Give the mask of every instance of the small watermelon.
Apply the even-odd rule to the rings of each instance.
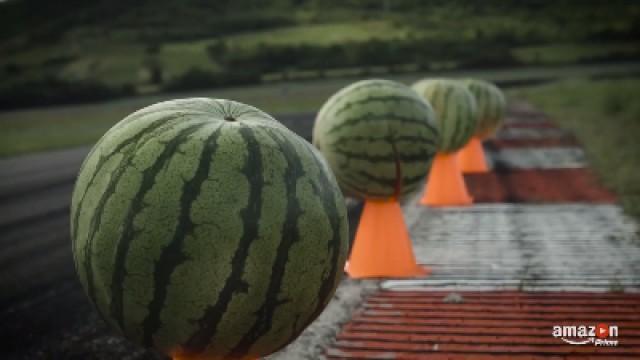
[[[434,157],[439,141],[439,134],[435,121],[435,116],[431,106],[408,87],[400,83],[384,80],[365,80],[353,84],[344,88],[329,98],[318,113],[313,130],[313,141],[326,158],[344,192],[349,195],[364,198],[386,198],[406,194],[420,187]]]
[[[506,101],[502,92],[498,87],[491,83],[483,80],[473,79],[466,79],[461,82],[475,97],[478,109],[478,122],[475,135],[480,138],[486,138],[495,133],[504,120],[506,109]]]
[[[476,122],[477,112],[475,100],[473,96],[465,87],[453,80],[441,79],[427,79],[415,83],[412,87],[418,94],[426,99],[434,109],[440,130],[441,138],[440,147],[439,151],[445,153],[455,152],[464,146],[472,137],[476,129]]]
[[[253,107],[232,101],[195,98],[160,103],[135,112],[117,124],[102,137],[84,161],[74,189],[71,210],[72,245],[76,270],[85,291],[103,318],[132,341],[179,358],[222,358],[239,359],[267,355],[285,346],[319,315],[332,296],[341,277],[348,249],[347,221],[344,200],[335,179],[321,156],[313,146],[265,113]]]

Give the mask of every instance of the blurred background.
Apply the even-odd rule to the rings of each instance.
[[[200,96],[231,99],[254,105],[275,116],[308,140],[315,113],[329,96],[345,85],[363,78],[388,78],[409,84],[426,76],[477,77],[496,82],[512,100],[525,101],[549,114],[557,125],[574,133],[583,146],[595,172],[606,187],[615,192],[627,213],[640,218],[640,13],[640,1],[624,0],[590,1],[567,0],[485,1],[465,0],[214,0],[93,0],[0,0],[0,245],[0,338],[10,347],[4,351],[9,358],[38,358],[38,354],[59,354],[59,358],[144,358],[150,358],[113,337],[98,337],[109,332],[89,306],[75,279],[68,238],[68,202],[79,164],[92,144],[111,126],[135,110],[166,99]]]
[[[496,1],[448,0],[278,0],[265,2],[252,0],[116,1],[48,0],[3,0],[0,7],[0,157],[94,143],[115,122],[136,109],[167,98],[202,96],[228,98],[248,103],[273,114],[315,112],[334,91],[359,78],[384,77],[409,83],[426,76],[479,77],[491,80],[563,119],[567,110],[579,117],[625,116],[624,132],[618,124],[605,129],[618,144],[638,129],[640,102],[631,100],[639,86],[636,79],[640,71],[640,3],[632,0],[587,1],[565,0]],[[535,86],[559,80],[565,81],[550,87]],[[603,131],[602,122],[595,119],[597,134]],[[82,103],[95,105],[67,106]]]

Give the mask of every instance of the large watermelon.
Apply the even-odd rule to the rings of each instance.
[[[341,187],[347,194],[364,198],[387,198],[407,193],[418,188],[427,173],[439,142],[439,137],[434,115],[430,105],[408,87],[396,82],[384,80],[365,80],[353,84],[344,88],[331,97],[323,106],[317,116],[313,132],[313,142],[325,156]]]
[[[115,125],[95,146],[83,164],[74,190],[71,209],[71,229],[76,270],[88,296],[106,320],[133,341],[171,355],[235,358],[256,357],[274,352],[291,342],[323,309],[332,296],[342,273],[348,247],[346,209],[338,185],[322,157],[310,144],[258,109],[232,101],[196,98],[159,103],[134,113]]]
[[[477,112],[475,100],[472,94],[462,85],[452,80],[444,79],[427,79],[415,83],[412,87],[419,95],[424,97],[432,106],[435,112],[440,130],[441,138],[440,147],[439,151],[445,153],[455,152],[464,146],[472,137],[476,129],[476,122]]]
[[[467,79],[462,81],[463,85],[473,94],[476,100],[478,111],[478,115],[477,120],[478,122],[475,135],[481,138],[485,138],[491,136],[499,127],[502,124],[506,110],[506,101],[502,92],[498,87],[491,83],[483,80],[475,79]]]

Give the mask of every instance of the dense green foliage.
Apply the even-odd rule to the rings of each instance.
[[[66,84],[100,83],[117,96],[123,88],[145,93],[182,89],[195,89],[276,80],[439,70],[533,65],[605,62],[639,59],[640,28],[636,20],[640,15],[640,3],[622,0],[602,1],[553,0],[517,1],[427,0],[361,1],[276,0],[266,3],[253,0],[223,1],[188,0],[177,2],[164,0],[96,1],[60,0],[54,5],[46,0],[17,0],[0,4],[0,75],[5,79],[0,86],[0,96],[9,107],[16,99],[7,97],[23,84],[39,84],[53,78]],[[23,97],[16,105],[48,103],[22,91]],[[75,99],[69,94],[67,101],[89,100],[93,97]],[[50,87],[43,86],[42,92],[55,92]]]
[[[102,83],[92,80],[84,80],[71,82],[53,77],[50,77],[39,80],[34,80],[20,83],[4,89],[0,87],[0,109],[5,108],[13,108],[28,107],[35,104],[40,105],[52,105],[74,103],[80,103],[110,99],[134,94],[134,88],[130,85],[124,85],[120,87],[111,87]]]
[[[234,101],[193,98],[160,103],[135,112],[111,128],[95,146],[84,161],[74,189],[71,210],[72,249],[77,273],[86,293],[106,321],[134,342],[158,349],[168,355],[185,354],[207,358],[255,358],[275,352],[296,338],[321,312],[331,298],[341,277],[348,251],[348,233],[345,204],[336,181],[321,155],[306,141],[260,110]]]

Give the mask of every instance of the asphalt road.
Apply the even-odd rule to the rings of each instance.
[[[4,359],[154,359],[160,357],[152,353],[139,350],[111,332],[90,306],[75,275],[72,258],[69,233],[69,206],[74,182],[80,166],[90,147],[80,147],[71,149],[16,157],[0,161],[0,260],[0,340]],[[308,113],[276,117],[304,138],[310,139],[313,115]],[[351,206],[352,214],[359,207]]]

